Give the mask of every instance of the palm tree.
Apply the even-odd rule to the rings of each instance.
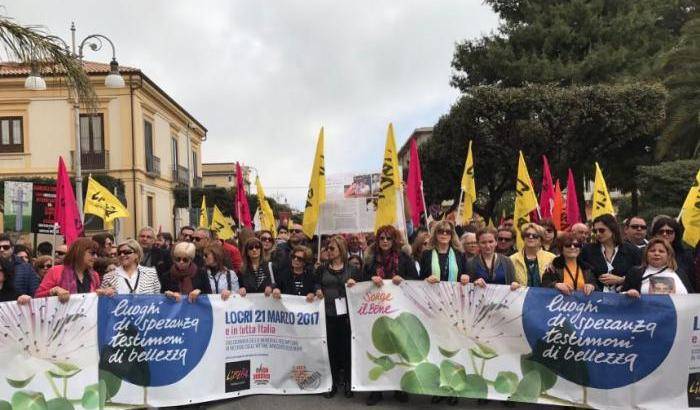
[[[4,58],[8,61],[15,61],[25,64],[35,66],[45,74],[62,77],[67,83],[69,92],[76,93],[81,102],[89,107],[96,106],[96,94],[87,74],[78,58],[57,41],[57,37],[49,35],[41,26],[22,26],[9,17],[0,14],[0,45],[4,51],[4,55],[0,56],[0,61]]]
[[[686,158],[690,156],[697,158],[700,152],[700,14],[685,23],[682,29],[682,35],[677,45],[667,55],[664,62],[665,84],[669,92],[669,97],[667,105],[668,121],[657,147],[657,157],[669,159],[675,157]]]

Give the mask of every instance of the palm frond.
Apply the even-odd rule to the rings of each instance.
[[[81,103],[89,107],[97,107],[97,96],[88,76],[81,63],[76,57],[49,38],[47,33],[39,26],[22,26],[9,17],[0,15],[0,45],[4,51],[7,59],[30,65],[37,63],[42,73],[65,78],[70,93],[76,92]]]

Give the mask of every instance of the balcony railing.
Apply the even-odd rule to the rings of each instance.
[[[161,176],[160,158],[156,156],[152,155],[146,155],[146,171],[148,175],[155,176]]]
[[[189,169],[186,167],[177,165],[179,166],[172,168],[172,182],[182,185],[188,185]]]
[[[81,152],[81,169],[85,171],[103,171],[109,169],[109,151],[105,150],[104,151],[94,152],[90,151],[86,152]],[[71,162],[73,165],[73,169],[75,169],[75,151],[70,151],[71,157]]]

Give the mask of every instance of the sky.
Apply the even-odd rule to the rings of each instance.
[[[115,44],[119,64],[139,68],[209,130],[202,154],[202,162],[241,162],[257,169],[267,195],[298,208],[303,208],[319,128],[324,125],[326,174],[380,171],[388,122],[393,122],[398,149],[416,127],[433,126],[460,95],[449,83],[455,42],[492,33],[499,23],[496,14],[479,0],[371,0],[335,1],[307,0],[155,1],[115,0],[109,2],[13,0],[4,2],[4,13],[23,25],[39,25],[69,42],[71,21],[75,21],[78,41],[92,33],[106,34]],[[109,62],[110,52],[87,52],[86,60]]]

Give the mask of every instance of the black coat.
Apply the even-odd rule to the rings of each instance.
[[[418,273],[414,262],[411,257],[403,252],[399,252],[397,270],[396,274],[402,278],[408,280],[418,280]],[[371,259],[365,265],[362,274],[360,277],[360,281],[368,281],[377,274],[377,270],[380,264],[377,260],[376,256],[372,255]],[[389,279],[393,278],[393,274],[391,277],[385,277],[385,279]]]
[[[419,263],[420,267],[420,278],[427,278],[432,275],[432,250],[425,250],[421,256]],[[459,251],[454,250],[456,262],[458,269],[457,280],[459,281],[461,274],[467,274],[466,259],[463,253]],[[440,280],[443,281],[448,281],[448,273],[441,271]]]
[[[144,257],[141,262],[142,266],[151,267],[155,268],[159,278],[162,282],[163,277],[169,274],[170,269],[173,263],[171,258],[170,251],[160,248],[153,246],[150,251],[150,258],[148,253],[144,253]]]
[[[3,286],[0,290],[0,302],[4,302],[15,301],[20,296],[15,290],[11,283],[11,280],[9,281],[6,280]]]
[[[619,276],[624,277],[632,268],[641,264],[641,252],[637,247],[628,243],[623,243],[618,246],[618,250],[612,263],[613,269],[610,273]],[[603,274],[608,273],[608,268],[599,243],[587,244],[583,249],[581,255],[582,260],[590,267],[591,273],[596,279],[594,283],[598,290],[602,290],[605,285],[597,279]]]
[[[564,256],[558,256],[553,259],[551,264],[545,271],[542,277],[541,283],[541,287],[555,287],[556,283],[564,283],[564,278],[566,262]],[[590,266],[579,256],[577,263],[583,275],[584,283],[587,284],[593,284],[595,287],[596,278],[592,275]]]
[[[198,268],[196,273],[192,280],[193,289],[199,289],[202,294],[211,294],[212,292],[210,282],[208,278],[206,270]],[[181,293],[179,283],[176,279],[173,278],[169,271],[163,275],[160,281],[161,285],[161,293],[168,291]]]
[[[268,286],[274,289],[276,286],[272,279],[272,275],[270,274],[269,265],[267,262],[263,262],[260,266],[263,270],[265,275],[265,278],[260,286],[258,287],[254,273],[248,268],[244,266],[242,269],[242,273],[239,277],[239,284],[241,288],[245,288],[247,293],[263,293]]]
[[[329,266],[325,265],[320,265],[316,272],[316,289],[321,289],[324,295],[325,307],[327,316],[337,316],[335,306],[335,298],[346,298],[346,291],[345,284],[350,277],[359,281],[359,273],[352,267],[345,263],[343,270],[339,274],[331,270]]]
[[[280,290],[282,294],[305,296],[316,291],[316,280],[315,273],[312,266],[307,266],[301,275],[296,276],[289,270],[281,271],[277,284],[277,286]],[[302,284],[302,289],[298,292],[294,282],[299,280]]]

